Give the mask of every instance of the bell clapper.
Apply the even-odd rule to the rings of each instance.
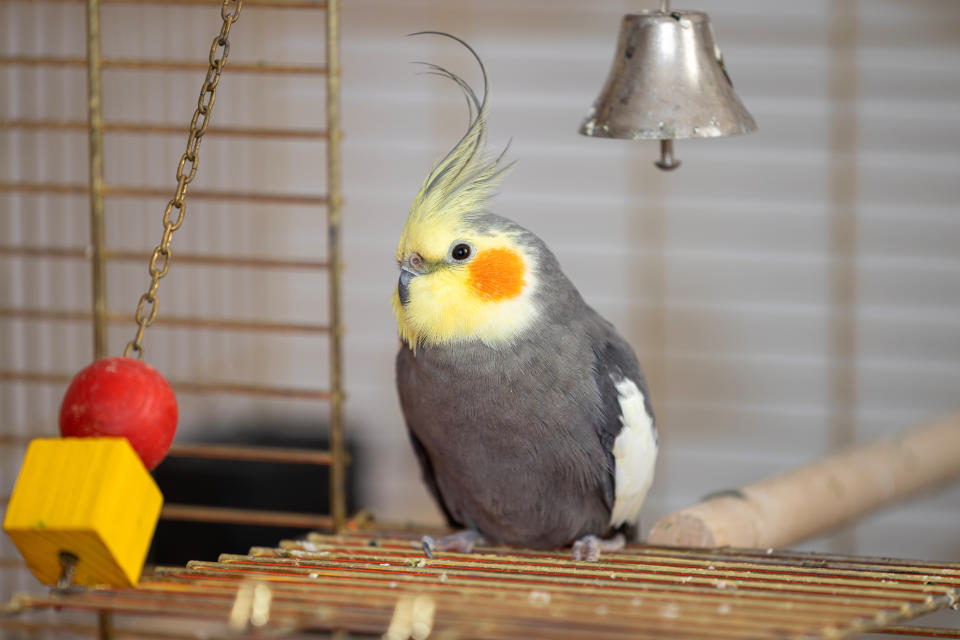
[[[673,139],[661,139],[660,144],[661,158],[654,162],[655,166],[665,171],[670,171],[675,169],[681,165],[681,162],[674,157],[673,143]]]

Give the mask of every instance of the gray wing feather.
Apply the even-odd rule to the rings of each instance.
[[[420,465],[423,480],[435,501],[441,509],[448,525],[452,527],[463,525],[455,520],[445,503],[442,497],[438,487],[433,467],[428,453],[414,433],[408,426],[407,429],[412,446]]]
[[[601,418],[595,425],[600,440],[606,453],[609,470],[604,485],[604,501],[611,510],[615,500],[615,477],[613,449],[614,443],[622,428],[620,399],[615,384],[625,378],[632,380],[643,393],[647,412],[653,416],[646,385],[638,360],[632,349],[622,337],[618,335],[612,325],[596,315],[601,327],[600,334],[594,342],[594,372],[596,383],[600,393],[600,408]]]

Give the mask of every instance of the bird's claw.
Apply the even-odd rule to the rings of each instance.
[[[600,552],[597,543],[599,539],[595,536],[587,536],[574,542],[572,549],[572,556],[574,561],[583,561],[594,562],[598,561]]]
[[[436,543],[433,537],[425,535],[421,539],[421,547],[424,553],[428,559],[435,559],[432,551]]]
[[[433,559],[435,551],[453,551],[463,553],[472,553],[474,548],[478,544],[485,544],[485,539],[479,532],[469,529],[465,529],[443,537],[436,539],[428,535],[423,536],[420,542],[420,546],[427,558]]]
[[[608,539],[603,539],[593,535],[588,535],[574,542],[572,549],[572,554],[573,560],[577,561],[598,562],[602,551],[607,552],[613,552],[618,551],[624,548],[626,541],[625,537],[622,533],[618,533]]]

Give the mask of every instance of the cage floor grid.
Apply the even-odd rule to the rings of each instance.
[[[221,637],[244,631],[260,637],[333,631],[398,639],[449,638],[649,638],[746,639],[779,638],[844,638],[898,624],[934,610],[960,606],[960,564],[744,550],[697,550],[636,546],[602,557],[599,563],[573,562],[568,553],[482,547],[476,554],[436,553],[433,559],[426,558],[412,535],[400,532],[357,532],[337,536],[312,534],[304,541],[283,541],[278,548],[253,548],[248,555],[222,555],[217,562],[193,561],[184,568],[158,567],[135,589],[109,589],[43,596],[18,596],[10,607],[21,613],[56,609],[60,613],[35,619],[24,615],[0,618],[0,627],[27,629],[27,625],[54,625],[64,612],[101,612],[100,626],[111,625],[115,637]]]

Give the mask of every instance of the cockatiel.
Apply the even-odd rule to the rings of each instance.
[[[398,244],[399,281],[391,300],[402,343],[395,363],[399,399],[426,484],[448,519],[463,530],[438,540],[423,539],[427,549],[470,551],[477,542],[549,549],[572,545],[574,559],[597,560],[601,551],[620,549],[636,521],[653,477],[658,444],[649,397],[636,356],[612,326],[585,303],[544,242],[522,226],[487,211],[486,202],[510,165],[485,154],[488,79],[481,59],[464,41],[448,34],[427,31],[462,43],[478,61],[485,85],[482,100],[461,77],[430,63],[427,71],[454,80],[466,94],[471,120],[466,134],[429,174],[413,202]]]

